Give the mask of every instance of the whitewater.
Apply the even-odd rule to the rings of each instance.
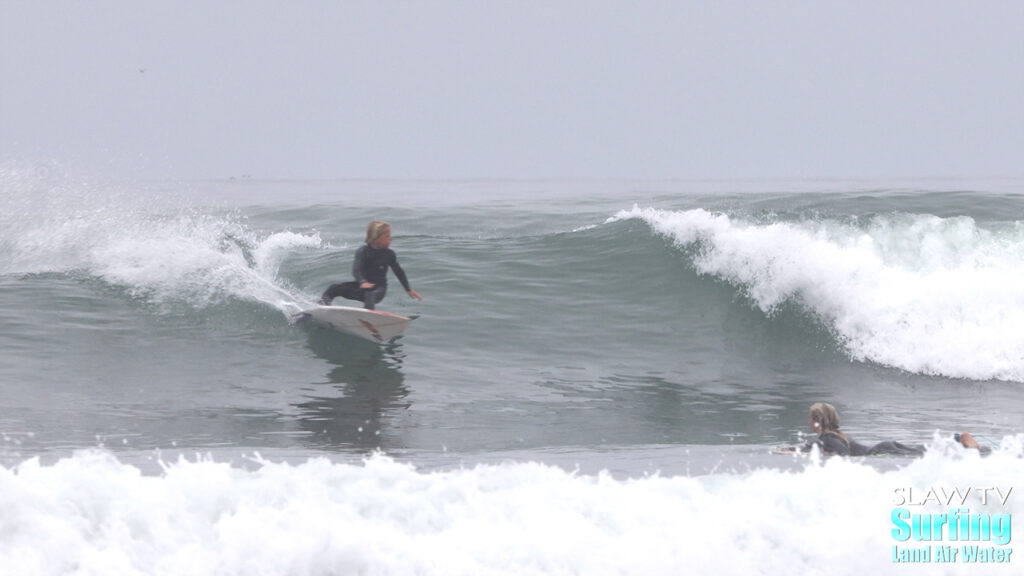
[[[856,360],[872,361],[912,372],[982,380],[997,379],[1024,381],[1024,335],[1018,328],[1024,320],[1024,293],[1017,288],[1024,283],[1024,229],[1018,221],[981,226],[968,216],[945,218],[932,215],[888,214],[839,221],[829,218],[790,222],[756,222],[704,210],[670,211],[635,207],[609,218],[608,222],[637,217],[682,248],[692,249],[694,267],[700,272],[732,283],[769,316],[786,302],[792,302],[816,316]]]
[[[794,471],[763,469],[742,473],[617,479],[607,474],[587,475],[537,463],[507,463],[424,473],[379,454],[355,465],[316,458],[294,466],[254,458],[251,470],[201,458],[163,463],[161,475],[149,476],[103,452],[81,453],[48,466],[31,459],[12,470],[0,469],[0,493],[4,494],[0,563],[19,574],[668,574],[711,571],[724,574],[774,574],[813,571],[826,564],[836,574],[892,573],[889,513],[895,502],[894,487],[974,486],[981,477],[988,485],[1013,486],[1024,474],[1021,445],[1018,441],[986,459],[937,442],[933,453],[896,471],[879,471],[866,464],[839,459],[813,460]],[[1010,497],[1007,508],[992,504],[987,509],[1016,515],[1024,511],[1020,498]],[[977,574],[978,565],[953,564],[938,573]],[[1012,565],[984,567],[994,573],[1016,573]]]

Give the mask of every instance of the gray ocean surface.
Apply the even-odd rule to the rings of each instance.
[[[1019,321],[1024,313],[1024,182],[1012,180],[724,182],[550,181],[369,182],[237,181],[162,183],[95,182],[9,171],[0,182],[0,384],[0,463],[10,466],[36,455],[49,462],[83,448],[103,447],[127,462],[147,462],[154,454],[209,453],[228,460],[254,452],[295,461],[313,455],[355,460],[377,451],[427,469],[506,460],[530,460],[629,474],[689,471],[767,462],[770,447],[800,442],[811,403],[826,400],[839,407],[847,433],[866,443],[890,439],[911,443],[966,429],[992,439],[1022,431],[1024,352]],[[329,283],[346,280],[367,222],[378,218],[392,223],[396,254],[423,302],[410,300],[393,277],[381,310],[419,315],[401,339],[381,347],[324,328],[290,322],[290,314],[311,304]]]

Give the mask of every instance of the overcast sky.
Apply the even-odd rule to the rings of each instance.
[[[217,178],[247,175],[265,178],[671,178],[1024,176],[1024,2],[1017,0],[754,1],[370,0],[105,1],[0,0],[0,162],[83,166],[94,172],[158,178]]]

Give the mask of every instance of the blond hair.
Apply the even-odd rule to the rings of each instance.
[[[818,425],[818,433],[819,437],[825,434],[832,434],[839,437],[848,445],[849,441],[845,434],[840,431],[840,419],[837,410],[829,403],[820,402],[812,405],[809,413],[810,419]]]
[[[390,226],[387,222],[381,221],[373,221],[368,224],[366,232],[366,243],[371,244],[390,230]]]

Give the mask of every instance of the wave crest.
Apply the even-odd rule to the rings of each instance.
[[[770,316],[785,302],[793,302],[812,312],[832,332],[851,357],[923,374],[984,380],[991,379],[1024,381],[1024,334],[1019,329],[1024,316],[1024,231],[1015,223],[1001,227],[981,227],[970,217],[942,218],[930,215],[896,214],[841,221],[827,219],[754,221],[699,209],[672,211],[634,207],[608,220],[638,219],[691,254],[693,266],[699,273],[719,278],[739,287],[759,309]]]

